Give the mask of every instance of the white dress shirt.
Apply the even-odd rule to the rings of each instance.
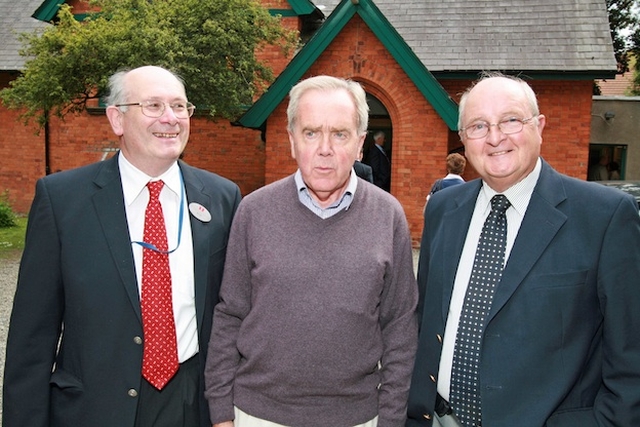
[[[437,387],[438,392],[445,400],[449,401],[452,364],[458,325],[465,297],[473,266],[475,255],[483,225],[491,210],[491,198],[498,193],[484,183],[478,195],[456,274],[443,340],[443,344],[439,368]],[[505,267],[507,262],[534,189],[539,177],[541,168],[541,162],[539,158],[534,169],[525,179],[503,192],[512,206],[506,210],[507,224],[507,238],[505,254]]]
[[[142,293],[142,246],[134,242],[143,241],[145,212],[149,199],[149,192],[146,186],[149,181],[162,180],[165,184],[159,197],[164,216],[169,250],[176,248],[180,234],[180,243],[177,249],[169,255],[169,260],[172,283],[172,300],[178,345],[178,357],[180,364],[199,352],[195,300],[193,247],[188,206],[178,164],[174,163],[165,173],[158,177],[150,177],[132,165],[121,152],[118,158],[124,197],[125,207],[135,266],[139,295]],[[178,231],[182,193],[184,197],[182,209],[182,231]]]

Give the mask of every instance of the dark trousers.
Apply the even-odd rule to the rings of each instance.
[[[175,375],[162,390],[158,390],[142,378],[136,417],[135,427],[191,427],[200,425],[199,390],[200,367],[198,354],[181,364]]]

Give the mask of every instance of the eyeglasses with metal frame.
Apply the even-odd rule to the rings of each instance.
[[[196,108],[191,102],[177,102],[168,104],[160,101],[145,101],[141,102],[117,104],[114,107],[120,107],[137,106],[141,107],[142,114],[151,118],[160,118],[164,113],[167,105],[169,106],[177,118],[182,119],[190,118],[193,114]]]
[[[497,126],[502,133],[506,135],[516,134],[522,131],[525,124],[529,123],[533,120],[535,116],[525,119],[521,119],[514,117],[510,117],[499,122],[491,124],[486,122],[481,121],[475,122],[466,127],[460,129],[468,139],[480,139],[486,137],[489,133],[490,128],[493,126]]]

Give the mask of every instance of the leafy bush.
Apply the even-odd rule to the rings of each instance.
[[[8,194],[6,191],[0,198],[0,228],[5,228],[12,227],[16,226],[16,216],[11,207],[8,201]]]

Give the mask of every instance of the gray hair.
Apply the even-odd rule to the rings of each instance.
[[[537,99],[535,93],[531,87],[526,81],[519,77],[507,75],[499,72],[495,72],[483,71],[481,74],[479,79],[464,92],[460,100],[459,106],[458,129],[462,128],[462,119],[466,105],[467,98],[472,89],[480,82],[487,79],[499,77],[508,79],[517,82],[521,87],[528,102],[532,115],[535,117],[540,114]],[[537,124],[537,117],[536,122]]]
[[[385,137],[385,133],[383,131],[379,130],[380,131],[376,131],[373,135],[373,140],[376,141],[380,138],[383,137]]]
[[[354,81],[325,75],[311,77],[296,84],[289,92],[289,102],[287,110],[288,125],[288,129],[292,131],[295,125],[297,119],[300,97],[309,90],[318,90],[322,91],[331,90],[343,89],[347,91],[354,102],[356,110],[356,124],[358,133],[361,135],[366,133],[368,126],[368,116],[369,108],[366,99],[366,93],[360,84]]]

